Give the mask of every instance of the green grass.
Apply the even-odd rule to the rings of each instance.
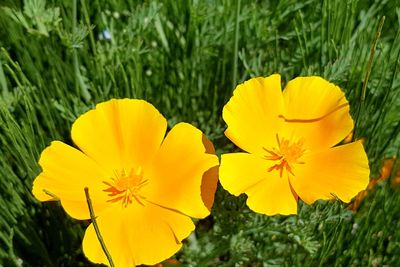
[[[77,117],[100,102],[115,97],[141,98],[150,101],[168,118],[170,127],[180,121],[191,122],[212,138],[218,153],[234,150],[233,146],[223,134],[225,127],[220,112],[231,95],[235,85],[251,77],[281,73],[284,82],[300,75],[320,75],[342,87],[351,105],[351,112],[356,121],[356,138],[364,138],[373,177],[377,177],[383,158],[400,155],[400,4],[396,1],[360,0],[204,1],[150,1],[143,3],[131,0],[82,1],[5,0],[0,9],[0,266],[91,266],[82,254],[81,243],[83,231],[88,224],[70,219],[56,203],[38,203],[31,194],[32,181],[40,171],[37,161],[40,153],[54,139],[71,143],[70,126]],[[245,197],[235,198],[221,188],[218,189],[212,216],[197,223],[197,228],[176,257],[187,266],[396,266],[400,258],[400,191],[391,185],[391,179],[381,183],[364,199],[357,213],[350,212],[346,205],[337,201],[319,202],[311,206],[300,204],[299,215],[267,217],[253,213],[245,206]],[[385,21],[375,50],[372,65],[368,63],[380,20],[384,15]],[[98,37],[106,29],[111,32],[111,40],[102,40]],[[362,90],[364,83],[366,91],[364,100]],[[369,79],[364,78],[369,70]]]

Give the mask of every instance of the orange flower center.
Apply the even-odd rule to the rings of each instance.
[[[125,207],[133,202],[134,198],[139,204],[143,205],[141,199],[145,199],[140,193],[140,189],[147,184],[148,180],[143,179],[143,173],[141,167],[140,167],[135,170],[131,168],[128,173],[124,168],[120,171],[114,171],[114,177],[109,178],[112,181],[103,181],[104,184],[108,186],[104,191],[108,193],[109,198],[108,202],[116,202],[121,201],[122,205]]]
[[[304,144],[303,140],[292,141],[284,138],[280,140],[278,135],[276,135],[278,147],[275,147],[270,150],[265,148],[266,147],[262,148],[270,155],[264,156],[268,160],[278,162],[269,168],[268,172],[275,170],[279,170],[280,174],[280,177],[282,177],[284,168],[290,174],[294,175],[293,170],[293,164],[303,164],[305,163],[299,160],[306,150],[304,149],[303,144]]]

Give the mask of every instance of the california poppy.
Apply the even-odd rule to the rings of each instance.
[[[254,211],[269,215],[281,214],[285,215],[297,213],[297,202],[299,197],[309,205],[319,199],[331,199],[338,198],[348,203],[357,193],[366,188],[369,180],[369,169],[367,156],[360,141],[338,146],[335,146],[351,132],[354,126],[353,121],[349,113],[349,104],[340,88],[320,77],[299,77],[290,81],[282,93],[280,75],[276,74],[265,78],[253,78],[237,86],[230,100],[223,108],[223,118],[228,127],[224,134],[235,144],[245,152],[222,154],[219,175],[222,186],[232,194],[237,195],[244,193],[248,196],[247,205]]]
[[[195,228],[191,218],[203,218],[209,215],[216,189],[218,161],[212,144],[201,131],[186,123],[180,123],[174,126],[164,138],[167,128],[167,121],[154,106],[143,100],[129,99],[111,100],[100,104],[77,119],[72,126],[72,138],[78,149],[56,140],[42,152],[39,163],[43,170],[33,183],[33,195],[41,201],[60,200],[64,209],[71,217],[84,220],[90,218],[85,195],[84,188],[88,187],[101,234],[116,266],[132,266],[142,264],[155,264],[170,257],[181,248],[182,242]],[[108,264],[107,259],[101,248],[92,224],[86,230],[83,242],[83,251],[92,262]]]

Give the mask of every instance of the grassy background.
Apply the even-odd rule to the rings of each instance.
[[[170,127],[180,121],[192,122],[214,140],[218,153],[234,150],[233,146],[223,135],[224,125],[220,113],[236,84],[252,77],[280,73],[285,82],[299,75],[320,75],[342,87],[351,104],[351,111],[357,123],[356,138],[364,138],[373,177],[377,177],[383,160],[400,154],[400,74],[400,3],[396,0],[356,0],[208,1],[148,1],[86,0],[60,1],[28,0],[24,1],[2,0],[0,11],[0,266],[92,266],[82,254],[81,245],[82,234],[88,223],[71,220],[56,203],[38,203],[31,194],[32,181],[40,171],[37,161],[40,152],[54,139],[70,142],[70,126],[77,117],[100,102],[115,97],[143,98],[151,102],[168,118]],[[300,204],[299,215],[267,217],[255,214],[245,206],[245,197],[234,198],[219,187],[212,216],[197,223],[197,229],[176,257],[185,266],[395,266],[400,260],[400,193],[393,185],[397,161],[389,179],[378,184],[361,203],[357,213],[350,212],[347,205],[337,201],[319,202],[312,206]],[[379,21],[384,15],[385,21],[370,69],[368,63]],[[361,96],[364,84],[366,89],[365,99]],[[371,73],[368,81],[364,78],[369,69]]]

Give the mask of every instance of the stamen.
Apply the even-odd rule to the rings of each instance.
[[[279,136],[280,135],[276,134],[276,137],[279,149],[281,147],[280,138],[279,140]]]
[[[335,112],[349,105],[349,103],[345,103],[338,106],[324,115],[320,117],[311,119],[289,119],[284,116],[281,114],[278,115],[278,117],[284,119],[285,122],[294,123],[311,123],[319,121],[325,118]]]
[[[278,160],[282,158],[283,157],[279,155],[275,152],[271,150],[269,150],[264,147],[262,148],[267,152],[271,154],[270,156],[266,156],[264,157],[268,160]]]
[[[291,142],[285,139],[280,139],[277,133],[276,137],[278,145],[278,148],[268,149],[264,147],[262,148],[269,154],[264,157],[267,161],[268,160],[278,161],[279,163],[273,165],[266,171],[270,172],[274,170],[279,170],[280,177],[282,177],[284,168],[290,174],[294,176],[293,169],[292,171],[293,164],[304,164],[304,162],[298,159],[304,154],[305,150],[303,147],[303,142],[301,141]]]
[[[108,186],[107,188],[102,191],[109,193],[107,195],[111,198],[106,202],[116,202],[121,201],[123,206],[125,207],[133,202],[132,200],[135,199],[139,204],[144,206],[144,203],[140,200],[146,198],[140,194],[140,189],[148,183],[148,179],[143,179],[142,169],[140,167],[136,169],[136,173],[132,168],[128,173],[123,168],[120,172],[114,171],[115,177],[110,178],[111,182],[103,181],[104,184]]]

